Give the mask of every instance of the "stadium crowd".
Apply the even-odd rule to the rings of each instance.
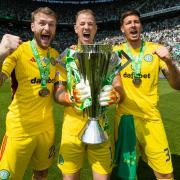
[[[9,18],[16,19],[19,21],[30,21],[30,15],[33,10],[34,9],[39,6],[50,6],[56,13],[57,11],[59,21],[57,22],[60,24],[73,24],[75,19],[74,18],[77,11],[82,8],[82,5],[64,4],[52,4],[41,2],[33,2],[30,0],[23,1],[17,0],[16,7],[8,0],[5,2],[1,2],[0,7],[0,16]],[[126,9],[132,7],[138,8],[143,1],[144,0],[140,0],[137,2],[133,0],[131,0],[130,3],[128,3],[124,4],[123,2],[103,3],[99,3],[94,6],[91,4],[85,4],[84,3],[83,8],[87,8],[91,7],[92,10],[96,13],[97,21],[97,22],[102,21],[100,22],[115,20],[119,19],[119,15],[123,9]],[[6,11],[3,10],[6,9]],[[27,5],[28,2],[28,7]]]
[[[177,0],[166,0],[168,1],[160,0],[153,1],[147,0],[149,1],[145,1],[147,2],[139,9],[141,13],[148,13],[148,12],[161,10],[172,7],[179,6],[180,4],[180,2]]]
[[[64,28],[63,24],[72,26],[75,21],[74,15],[82,6],[78,4],[75,5],[71,4],[52,4],[41,2],[37,2],[29,0],[24,1],[16,0],[16,7],[12,4],[10,0],[0,2],[0,17],[2,18],[16,20],[20,22],[30,22],[30,13],[35,7],[40,6],[50,6],[58,13],[59,24],[61,24],[61,28],[58,28],[55,41],[53,42],[53,46],[59,51],[63,50],[70,45],[76,43],[75,38],[76,39],[74,31]],[[115,21],[119,20],[119,16],[123,10],[133,6],[134,7],[139,10],[142,14],[163,9],[176,6],[178,7],[180,4],[179,0],[168,0],[164,2],[163,0],[156,0],[150,2],[141,0],[138,1],[130,0],[126,3],[117,1],[112,3],[100,3],[96,4],[96,7],[91,4],[84,4],[82,8],[90,8],[96,13],[97,21],[100,23],[110,21]],[[144,24],[143,32],[142,36],[147,40],[155,42],[159,42],[165,44],[172,50],[176,57],[180,55],[179,44],[180,40],[180,36],[179,32],[180,28],[180,20],[179,15],[178,17],[165,19],[158,20]],[[119,29],[118,24],[115,29],[99,29],[96,38],[96,42],[105,42],[114,44],[118,44],[124,42],[124,38]],[[33,37],[26,24],[25,26],[20,25],[18,26],[10,22],[8,25],[2,23],[0,29],[0,38],[3,34],[8,33],[19,35],[24,41]]]
[[[179,17],[175,17],[175,18],[168,19],[155,21],[147,23],[144,24],[143,32],[142,35],[145,40],[154,42],[166,45],[171,51],[175,58],[176,59],[178,60],[180,56],[180,19]],[[104,30],[104,32],[100,34],[97,40],[104,43],[119,44],[125,41],[125,40],[122,34],[119,33],[119,31],[105,32]]]
[[[56,13],[57,11],[59,21],[57,22],[60,24],[73,24],[74,22],[74,16],[78,10],[82,8],[82,4],[57,4],[41,2],[38,2],[30,0],[20,1],[22,0],[16,0],[16,6],[14,6],[12,2],[9,0],[5,1],[0,2],[0,16],[3,17],[9,18],[16,19],[19,21],[30,21],[30,15],[31,13],[36,7],[41,6],[50,6]],[[168,0],[164,2],[163,0],[155,0],[151,1],[149,0],[145,1],[141,0],[136,1],[134,0],[129,0],[125,2],[119,1],[103,3],[97,3],[95,7],[93,4],[85,4],[84,3],[83,8],[88,8],[90,7],[95,13],[97,18],[97,22],[103,22],[117,20],[119,19],[119,16],[124,9],[127,9],[132,7],[135,8],[142,13],[147,13],[164,9],[172,7],[179,6],[180,2],[177,0]]]
[[[170,19],[155,21],[148,23],[147,22],[144,26],[142,37],[143,36],[145,40],[150,41],[161,43],[166,45],[172,52],[172,53],[177,60],[180,55],[180,32],[180,20],[179,16],[174,18]],[[96,36],[96,42],[108,43],[115,44],[119,44],[123,42],[124,42],[124,38],[122,34],[117,27],[117,30],[103,30],[98,32]],[[75,41],[76,37],[73,31],[62,31],[58,30],[56,36],[54,43],[53,41],[53,45],[58,51],[62,51],[67,47],[75,43]],[[32,35],[28,28],[20,28],[9,25],[10,26],[2,25],[1,24],[0,31],[0,36],[1,38],[3,34],[7,33],[19,35],[23,40],[24,41],[30,38],[32,38]]]

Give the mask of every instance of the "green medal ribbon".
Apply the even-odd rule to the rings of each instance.
[[[39,69],[41,80],[41,88],[44,89],[42,88],[47,88],[46,85],[49,75],[50,71],[50,53],[48,49],[46,60],[44,63],[47,65],[44,67],[43,68],[42,62],[41,62],[39,54],[36,47],[35,46],[34,38],[31,42],[30,40],[30,45],[33,52],[33,54],[34,56]]]
[[[80,76],[75,60],[74,55],[75,57],[76,51],[69,49],[67,49],[66,52],[66,63],[67,79],[67,85],[70,96],[70,98],[73,102],[74,101],[73,92],[73,88],[75,84],[80,83],[80,78],[81,80]],[[85,101],[79,104],[78,104],[74,102],[74,107],[78,110],[82,110],[86,108],[87,107],[91,106],[92,102],[91,98],[86,98]],[[74,79],[71,77],[74,76]]]
[[[141,67],[143,55],[144,55],[145,46],[145,42],[142,40],[141,44],[140,51],[138,58],[134,58],[131,52],[127,42],[126,41],[125,48],[126,46],[126,51],[127,51],[129,56],[131,57],[132,61],[132,66],[134,73],[134,77],[136,78],[140,78]]]

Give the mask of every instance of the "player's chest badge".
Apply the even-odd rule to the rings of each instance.
[[[147,54],[144,56],[144,60],[147,62],[152,62],[153,60],[153,56],[151,54]]]

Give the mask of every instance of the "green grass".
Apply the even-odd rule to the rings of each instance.
[[[165,129],[166,129],[167,137],[168,138],[171,151],[172,154],[180,155],[180,93],[179,91],[175,91],[171,89],[168,89],[165,82],[164,81],[161,83],[163,88],[160,97],[160,109],[164,123]]]
[[[168,84],[166,80],[165,79],[161,79],[159,85],[159,91],[160,97],[159,106],[162,117],[166,131],[167,136],[172,156],[172,160],[174,169],[174,175],[176,180],[180,180],[180,92],[172,89]],[[152,170],[144,163],[140,160],[138,171],[139,176],[138,180],[155,180]]]
[[[180,92],[176,91],[169,87],[166,80],[161,79],[159,85],[160,101],[159,105],[160,109],[162,115],[170,146],[171,152],[173,155],[172,160],[173,158],[174,171],[176,179],[180,179],[180,170],[179,166],[180,162],[180,105],[179,107],[180,101]],[[1,142],[5,131],[5,116],[7,112],[7,108],[11,101],[11,94],[9,82],[7,81],[4,85],[0,90],[0,140]],[[58,154],[61,133],[61,123],[63,116],[63,107],[59,105],[54,103],[54,113],[56,128],[56,150]],[[139,176],[140,176],[139,180],[153,180],[152,171],[142,162],[140,162],[140,166],[138,170]],[[49,171],[49,180],[61,180],[62,178],[61,174],[57,167],[56,168],[56,164],[57,156],[55,160]],[[88,165],[87,160],[85,160],[83,168],[81,172],[81,180],[91,180],[92,178],[90,169]],[[30,180],[32,172],[31,168],[28,168],[24,176],[24,180]],[[114,107],[110,109],[109,116],[113,119],[114,111]]]

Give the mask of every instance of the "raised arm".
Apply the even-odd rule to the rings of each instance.
[[[161,46],[161,47],[157,49],[154,53],[158,55],[167,65],[167,68],[162,69],[163,74],[164,74],[168,81],[171,87],[177,90],[180,90],[180,68],[178,68],[177,63],[177,62],[172,59],[169,52],[167,48],[163,46]]]
[[[2,39],[0,45],[0,86],[2,85],[4,81],[7,77],[1,70],[2,70],[2,65],[4,61],[5,58],[9,55],[16,49],[17,49],[17,48],[21,42],[21,39],[17,36],[12,35],[8,34],[5,34]]]

